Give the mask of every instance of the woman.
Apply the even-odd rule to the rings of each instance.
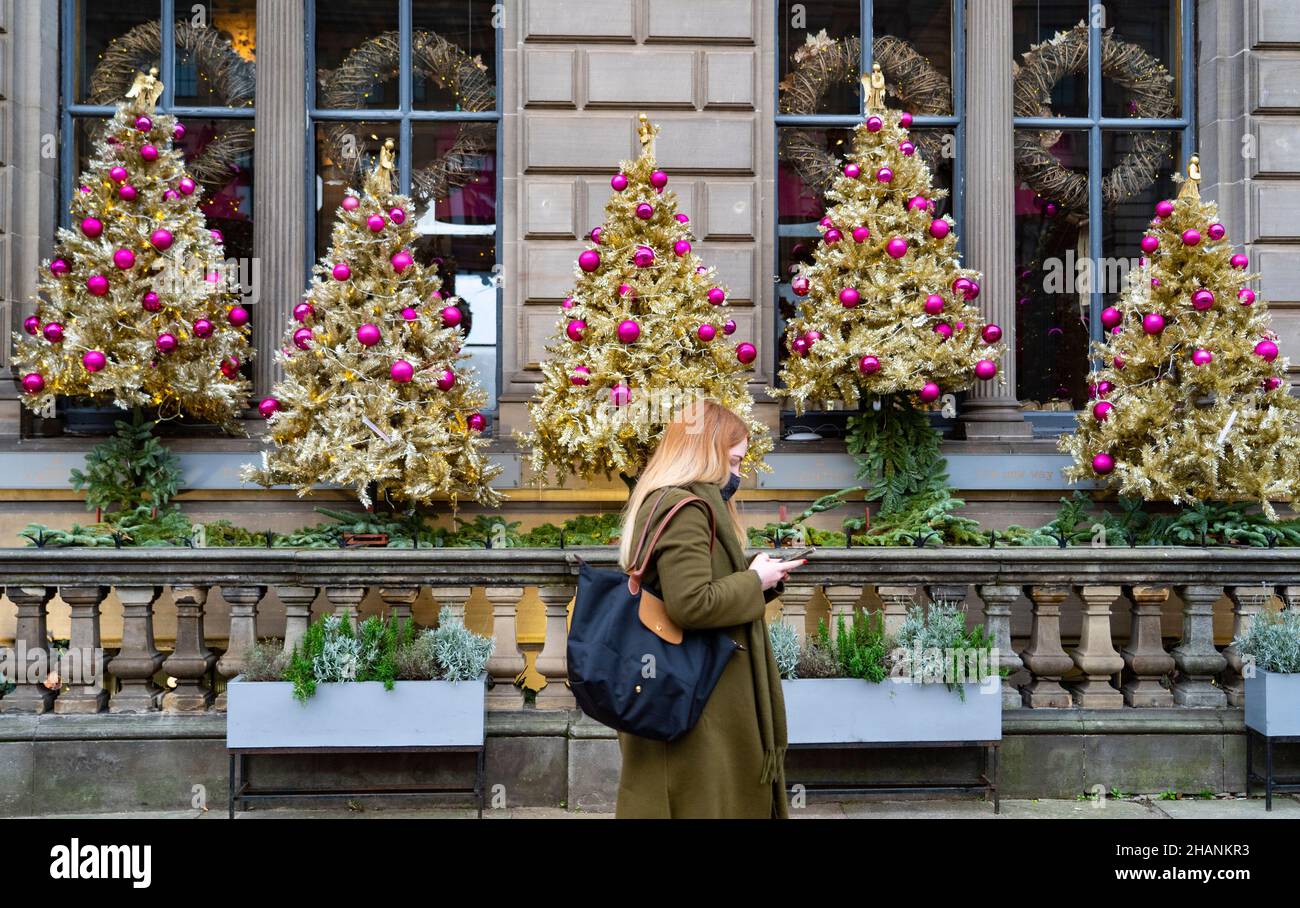
[[[748,446],[747,426],[734,413],[709,400],[690,405],[667,427],[663,439],[641,473],[627,508],[621,538],[620,561],[629,570],[633,549],[649,519],[651,532],[673,504],[692,494],[703,499],[714,513],[717,539],[710,552],[710,520],[702,504],[691,504],[679,511],[664,530],[641,584],[662,596],[669,617],[682,629],[722,628],[742,647],[733,652],[695,727],[671,743],[618,732],[622,763],[616,818],[788,818],[783,761],[787,742],[784,699],[764,620],[766,602],[776,597],[787,573],[805,561],[780,562],[760,553],[747,568],[742,541],[745,537],[732,497],[740,481],[738,470]]]

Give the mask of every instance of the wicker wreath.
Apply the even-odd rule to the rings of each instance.
[[[815,115],[826,92],[836,82],[858,83],[861,73],[861,44],[856,36],[840,40],[828,38],[824,30],[816,36],[808,36],[806,44],[794,53],[795,67],[780,84],[780,108],[783,114]],[[873,42],[874,58],[886,76],[889,93],[914,114],[937,116],[951,115],[953,109],[950,82],[931,65],[929,61],[904,41],[892,36],[880,36]],[[780,145],[781,158],[792,165],[809,187],[822,194],[829,189],[839,171],[839,162],[805,130],[783,130]],[[943,136],[922,132],[912,140],[928,165],[933,168],[942,157]]]
[[[1088,26],[1084,22],[1032,48],[1025,54],[1014,79],[1014,114],[1018,117],[1051,117],[1050,97],[1054,86],[1066,75],[1086,72],[1088,63]],[[1164,65],[1136,45],[1115,39],[1111,28],[1102,34],[1102,73],[1130,92],[1130,111],[1135,117],[1160,119],[1172,116],[1176,107],[1170,86],[1172,79]],[[1014,141],[1018,177],[1043,197],[1054,202],[1067,212],[1086,213],[1088,206],[1088,176],[1065,168],[1050,149],[1060,138],[1061,131],[1038,133],[1018,130]],[[1103,204],[1108,210],[1154,184],[1162,167],[1170,160],[1171,147],[1167,136],[1157,133],[1136,133],[1130,150],[1102,181]]]
[[[436,33],[418,30],[412,34],[411,60],[414,70],[448,88],[456,95],[460,111],[479,112],[495,110],[496,94],[493,77],[479,56],[472,57]],[[321,75],[320,90],[321,106],[328,109],[361,109],[363,98],[398,71],[400,52],[400,34],[393,30],[364,41],[335,70]],[[444,199],[452,188],[470,183],[475,177],[474,158],[495,148],[494,124],[479,122],[462,122],[455,142],[446,153],[427,166],[411,172],[414,195],[424,199]],[[362,149],[362,129],[353,122],[326,123],[322,129],[336,165],[355,180],[362,173],[363,155],[350,153],[349,148]]]
[[[212,85],[221,104],[231,107],[242,107],[254,102],[256,83],[254,65],[244,60],[216,29],[196,27],[185,21],[177,21],[174,26],[176,49],[193,60]],[[139,71],[146,71],[160,59],[161,24],[156,21],[138,25],[110,44],[90,77],[90,103],[107,105],[119,102]],[[193,177],[211,186],[218,187],[227,183],[238,167],[240,159],[252,151],[254,144],[253,126],[249,121],[229,120],[198,154],[187,162],[187,170]],[[104,125],[93,126],[92,136],[97,138]]]

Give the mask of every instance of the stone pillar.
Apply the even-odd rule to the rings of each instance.
[[[319,592],[319,587],[277,586],[276,592],[285,609],[286,621],[284,643],[284,652],[289,655],[305,635],[311,621],[311,607]]]
[[[471,595],[472,589],[466,586],[440,586],[431,584],[431,591],[437,603],[439,614],[444,607],[449,609],[452,614],[464,621],[466,616],[466,604]]]
[[[496,682],[487,695],[493,708],[519,708],[523,706],[523,692],[514,685],[520,663],[516,633],[516,611],[524,592],[522,587],[491,586],[475,588],[466,606],[465,625],[476,633],[486,634],[495,638],[495,646],[486,668],[489,678]]]
[[[811,633],[807,625],[808,607],[809,601],[815,591],[815,587],[798,585],[792,585],[787,582],[785,589],[781,596],[782,606],[782,620],[793,627],[802,648]]]
[[[851,628],[855,606],[861,597],[862,593],[861,588],[849,586],[825,586],[823,591],[830,605],[828,623],[831,641],[835,641],[838,636],[838,630],[841,616],[846,629]]]
[[[123,607],[123,626],[121,646],[118,655],[111,660],[107,668],[121,683],[121,689],[111,698],[109,712],[146,712],[158,709],[162,689],[152,680],[164,661],[164,655],[156,649],[153,631],[153,606],[162,593],[162,587],[117,587],[117,593]]]
[[[55,668],[50,662],[47,626],[47,606],[57,592],[56,587],[10,587],[4,590],[17,607],[17,616],[15,636],[15,659],[11,664],[10,679],[17,686],[0,700],[0,713],[42,713],[50,710],[59,689],[48,689],[44,683],[50,671]]]
[[[212,689],[203,685],[203,680],[215,665],[216,655],[205,646],[204,621],[204,609],[209,590],[207,586],[174,587],[173,593],[177,614],[176,640],[173,652],[163,663],[163,669],[177,681],[176,686],[163,694],[162,711],[169,713],[197,712],[207,710],[216,695]]]
[[[1013,131],[1012,40],[1012,3],[1004,1],[967,3],[967,12],[966,99],[965,179],[966,195],[964,239],[966,266],[982,271],[979,306],[986,321],[1002,326],[1008,351],[999,364],[999,376],[991,381],[977,381],[965,400],[962,422],[965,437],[972,441],[1029,438],[1033,430],[1018,407],[1015,350],[1014,221],[1016,176],[1013,149]]]
[[[1247,635],[1256,616],[1264,610],[1273,594],[1272,588],[1263,586],[1237,586],[1228,588],[1228,594],[1234,605],[1233,640]],[[1245,704],[1245,688],[1243,674],[1245,663],[1238,647],[1235,643],[1228,646],[1223,654],[1228,663],[1221,680],[1229,706],[1240,707]]]
[[[1292,585],[1288,585],[1280,588],[1280,596],[1284,604],[1284,610],[1300,611],[1300,586]]]
[[[976,589],[984,604],[984,616],[987,632],[997,650],[999,668],[1007,668],[1007,674],[1002,681],[1003,710],[1023,707],[1024,703],[1019,690],[1012,685],[1011,678],[1025,667],[1023,661],[1013,648],[1011,640],[1011,605],[1020,598],[1021,591],[1020,587],[1009,585],[981,585]]]
[[[1178,594],[1184,600],[1182,641],[1173,649],[1172,654],[1178,669],[1173,691],[1175,705],[1183,707],[1221,707],[1226,705],[1226,697],[1223,690],[1213,684],[1213,678],[1227,666],[1227,661],[1213,645],[1213,607],[1223,593],[1222,587],[1210,585],[1189,585],[1177,587]]]
[[[537,670],[550,679],[567,678],[567,650],[568,606],[575,594],[575,587],[567,585],[552,585],[538,587],[538,595],[544,607],[545,619],[545,642],[537,660]],[[537,708],[576,708],[576,702],[566,684],[549,684],[537,695]]]
[[[60,587],[60,597],[70,606],[70,634],[68,660],[75,660],[75,666],[61,665],[60,674],[71,689],[61,693],[54,702],[54,712],[58,714],[80,714],[101,712],[106,708],[109,696],[105,683],[103,654],[100,634],[101,624],[100,606],[109,592],[106,586]]]
[[[1174,705],[1173,693],[1159,683],[1174,670],[1175,661],[1163,648],[1161,627],[1163,604],[1169,598],[1169,589],[1165,587],[1133,586],[1124,590],[1132,605],[1130,639],[1120,652],[1131,677],[1123,684],[1122,691],[1126,705],[1139,708],[1170,707]]]
[[[1073,665],[1073,659],[1062,649],[1059,622],[1061,605],[1068,595],[1069,586],[1032,586],[1025,590],[1033,604],[1033,620],[1030,644],[1021,654],[1025,664],[1033,674],[1033,680],[1023,690],[1024,704],[1031,707],[1063,708],[1071,706],[1071,696],[1061,683],[1061,678]]]
[[[420,591],[419,586],[395,586],[380,588],[380,596],[385,605],[387,612],[387,618],[392,622],[399,625],[412,619],[412,606]]]
[[[359,609],[367,591],[366,587],[331,586],[325,587],[325,595],[327,600],[333,608],[334,614],[339,616],[355,630],[357,629]]]
[[[222,586],[222,596],[230,605],[230,625],[227,648],[217,664],[217,671],[227,680],[234,678],[244,669],[248,651],[256,644],[256,621],[258,606],[267,591],[266,586]],[[217,710],[226,709],[226,693],[224,689],[218,696],[214,705]]]
[[[260,0],[256,10],[257,48],[257,96],[256,100],[254,166],[259,176],[254,187],[255,232],[253,253],[260,264],[260,296],[253,311],[253,340],[257,355],[253,363],[255,399],[267,395],[282,373],[273,356],[281,334],[306,285],[307,271],[306,241],[307,181],[302,178],[303,162],[309,160],[306,101],[304,86],[306,37],[303,0]],[[314,74],[307,74],[308,83],[314,83]]]
[[[1123,708],[1124,699],[1120,691],[1111,684],[1111,676],[1123,669],[1124,661],[1113,645],[1110,622],[1111,604],[1122,595],[1119,586],[1084,586],[1079,591],[1084,603],[1082,632],[1078,646],[1070,654],[1075,664],[1084,675],[1085,679],[1070,686],[1075,705],[1082,708]]]
[[[919,589],[912,586],[879,586],[876,591],[883,605],[883,622],[884,632],[894,638],[900,630],[908,609],[919,601]]]

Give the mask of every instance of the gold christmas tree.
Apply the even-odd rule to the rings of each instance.
[[[1288,369],[1269,324],[1266,302],[1248,285],[1257,275],[1247,273],[1248,257],[1232,250],[1214,204],[1199,198],[1199,161],[1193,156],[1177,200],[1158,203],[1155,217],[1142,240],[1143,256],[1118,304],[1101,312],[1106,341],[1092,346],[1102,366],[1091,375],[1093,404],[1079,415],[1076,433],[1060,438],[1060,448],[1076,460],[1065,472],[1070,480],[1101,479],[1125,494],[1182,504],[1211,500],[1260,502],[1270,519],[1277,517],[1269,501],[1292,500],[1300,483],[1300,402],[1291,396],[1283,378]]]
[[[181,128],[173,117],[155,113],[154,106],[162,89],[155,70],[139,76],[110,121],[70,204],[72,228],[59,228],[54,258],[43,264],[37,311],[26,319],[14,355],[27,406],[36,411],[47,409],[55,396],[83,396],[108,400],[123,408],[148,408],[165,419],[187,414],[219,424],[228,432],[243,434],[237,419],[252,390],[239,367],[251,359],[249,312],[226,277],[219,231],[209,231],[199,204],[203,190],[186,173],[183,155],[171,144]]]
[[[376,499],[416,506],[445,495],[454,503],[466,496],[486,505],[497,505],[502,498],[489,484],[501,470],[484,455],[485,393],[463,360],[460,299],[444,298],[437,272],[416,262],[409,249],[417,237],[411,199],[393,192],[393,148],[388,140],[360,195],[349,192],[339,210],[328,256],[314,267],[315,277],[304,301],[296,306],[278,357],[286,376],[261,405],[275,448],[263,452],[261,468],[245,467],[244,478],[264,485],[291,484],[304,496],[315,483],[353,486],[361,503],[369,508]]]
[[[797,316],[787,325],[786,342],[789,354],[779,375],[784,387],[770,390],[801,413],[816,401],[842,401],[854,408],[861,399],[907,394],[927,405],[944,393],[969,388],[973,377],[992,380],[1003,352],[1000,327],[985,324],[974,301],[979,294],[979,272],[960,267],[952,219],[935,217],[935,202],[948,196],[945,190],[932,188],[929,169],[909,138],[911,115],[884,108],[884,79],[877,67],[862,79],[869,115],[855,130],[851,153],[826,197],[833,203],[819,225],[821,236],[811,266],[801,268],[792,280],[792,291],[802,298]]]
[[[561,480],[570,472],[584,478],[638,474],[678,407],[695,398],[711,398],[741,416],[750,427],[750,446],[742,470],[767,469],[761,460],[773,447],[766,427],[754,418],[745,379],[757,354],[753,343],[729,340],[737,328],[726,306],[727,290],[693,250],[688,216],[677,212],[677,201],[655,159],[655,128],[642,113],[639,133],[643,151],[635,162],[623,161],[611,184],[614,191],[606,207],[605,223],[592,232],[590,247],[579,256],[575,285],[563,304],[563,316],[548,346],[542,381],[530,406],[532,430],[519,439],[532,450],[531,465],[540,477],[552,468]]]

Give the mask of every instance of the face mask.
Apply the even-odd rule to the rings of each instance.
[[[721,487],[721,498],[725,501],[729,500],[739,488],[741,481],[741,477],[735,473],[731,473],[726,484]]]

